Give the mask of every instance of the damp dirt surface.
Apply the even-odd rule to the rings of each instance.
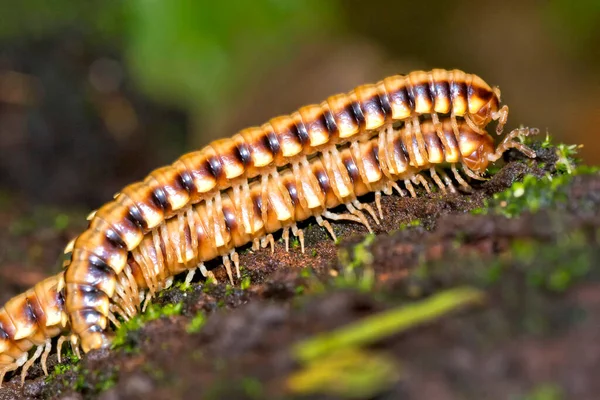
[[[419,194],[417,198],[385,196],[381,199],[384,217],[379,226],[370,219],[375,235],[355,223],[332,223],[339,238],[336,244],[313,220],[304,225],[306,250],[302,254],[296,241],[286,253],[283,241],[277,241],[274,250],[240,250],[242,277],[230,286],[223,268],[215,264],[216,284],[196,277],[188,288],[178,284],[160,293],[152,302],[156,310],[177,309],[127,332],[117,348],[92,351],[77,362],[73,358],[59,365],[54,354],[49,357],[50,377],[44,377],[40,365],[32,367],[23,388],[18,375],[7,376],[0,398],[57,399],[358,399],[597,399],[600,392],[600,270],[600,175],[596,173],[573,176],[564,186],[564,197],[540,209],[510,218],[494,213],[472,213],[485,205],[484,201],[530,175],[541,178],[555,173],[556,149],[536,147],[537,160],[528,160],[511,151],[504,166],[485,182],[474,183],[472,192]],[[56,258],[67,240],[80,225],[74,215],[59,233],[50,226],[42,240],[37,229],[17,235],[3,234],[1,246],[17,253],[2,268],[0,288],[3,301],[56,270]],[[463,304],[420,323],[414,322],[383,335],[373,317],[422,303],[460,287],[478,291],[480,300]],[[373,339],[344,345],[308,361],[298,355],[298,346],[329,332],[337,344],[342,343],[343,329],[359,324],[371,324]],[[35,262],[54,267],[21,276],[25,265],[33,264],[26,250],[40,239],[45,245]],[[11,199],[5,199],[4,233],[25,212]],[[372,196],[364,199],[375,208]],[[344,363],[351,353],[354,362]]]

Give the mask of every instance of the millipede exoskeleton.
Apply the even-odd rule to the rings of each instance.
[[[111,201],[92,214],[89,228],[78,237],[73,247],[72,259],[66,274],[65,294],[70,323],[75,334],[81,338],[84,351],[107,345],[102,334],[107,324],[107,308],[87,306],[92,297],[100,304],[107,304],[115,289],[114,280],[127,264],[127,253],[138,246],[144,235],[192,204],[205,199],[208,217],[219,212],[221,197],[220,190],[233,187],[233,199],[240,200],[249,178],[260,176],[262,201],[267,201],[267,179],[279,180],[278,167],[289,165],[297,172],[310,154],[335,152],[335,146],[351,141],[362,140],[389,129],[395,124],[402,123],[408,135],[421,136],[419,116],[425,115],[431,119],[436,134],[446,148],[452,148],[441,126],[439,114],[448,116],[455,139],[459,136],[457,117],[462,117],[474,132],[485,135],[484,127],[492,120],[498,120],[498,133],[502,130],[509,112],[506,106],[500,107],[499,89],[491,87],[477,76],[456,70],[433,70],[429,72],[417,71],[404,76],[393,76],[374,84],[360,86],[348,93],[332,96],[320,104],[303,107],[291,115],[274,118],[260,127],[246,129],[231,138],[214,142],[200,151],[184,155],[172,165],[155,170],[143,181],[127,186]],[[417,141],[419,155],[426,151],[424,141]],[[244,224],[248,233],[253,233],[250,225]]]
[[[428,193],[431,182],[443,192],[455,190],[452,179],[438,167],[449,163],[455,181],[463,187],[469,187],[454,164],[461,164],[463,169],[476,176],[484,172],[489,162],[495,162],[508,148],[516,148],[531,157],[535,156],[531,149],[513,139],[518,135],[529,135],[536,130],[520,129],[511,132],[495,150],[490,135],[482,135],[475,131],[463,120],[457,124],[459,134],[457,141],[451,119],[443,119],[441,125],[448,147],[440,140],[433,121],[422,123],[418,135],[413,135],[406,129],[389,129],[368,141],[352,143],[341,148],[334,148],[302,162],[298,169],[290,167],[280,171],[278,180],[271,177],[266,180],[268,199],[263,201],[263,181],[255,180],[244,185],[240,196],[235,196],[233,188],[221,193],[221,201],[216,208],[210,208],[206,200],[184,210],[146,234],[138,247],[128,253],[127,265],[121,273],[112,277],[115,293],[108,303],[97,302],[93,292],[82,298],[86,306],[106,310],[106,318],[118,326],[117,314],[128,320],[142,309],[142,299],[147,303],[157,291],[170,285],[174,276],[187,271],[186,281],[190,281],[198,268],[205,275],[210,274],[202,263],[221,256],[229,277],[233,281],[232,262],[239,278],[239,263],[236,248],[252,242],[254,248],[274,243],[272,233],[282,229],[287,248],[290,230],[298,237],[304,252],[303,231],[296,226],[297,222],[313,217],[335,237],[327,219],[356,221],[371,229],[364,210],[377,222],[382,213],[379,200],[382,192],[388,194],[395,190],[403,196],[407,194],[402,185],[413,197],[417,195],[413,185],[422,185]],[[42,369],[47,373],[46,360],[51,348],[51,339],[62,334],[58,341],[59,359],[62,342],[76,338],[69,332],[65,305],[59,289],[63,284],[63,275],[59,274],[41,282],[26,292],[11,299],[0,312],[0,385],[5,374],[22,367],[21,377],[22,383],[30,367],[41,356]],[[360,203],[357,197],[375,191],[378,214],[369,205]],[[329,210],[343,204],[349,212],[335,213]],[[425,143],[426,153],[421,152],[420,140]],[[247,233],[247,224],[253,232]]]
[[[496,149],[490,135],[481,135],[463,121],[459,123],[459,136],[456,142],[451,120],[444,120],[441,125],[453,151],[444,147],[432,122],[422,123],[420,139],[406,134],[406,130],[391,130],[376,138],[322,154],[302,164],[298,171],[288,168],[280,171],[279,179],[268,179],[268,200],[263,202],[261,181],[252,182],[242,194],[242,201],[238,202],[230,189],[221,194],[221,201],[216,214],[209,216],[206,202],[201,202],[163,223],[144,237],[139,246],[130,252],[126,268],[115,278],[116,294],[104,308],[109,309],[108,318],[116,324],[115,313],[127,319],[138,312],[141,300],[140,293],[146,292],[146,302],[159,290],[169,286],[176,275],[188,270],[187,283],[198,267],[206,277],[207,272],[204,262],[221,256],[229,278],[233,280],[232,263],[239,278],[239,259],[235,249],[252,242],[254,248],[274,242],[271,234],[282,229],[287,249],[290,230],[298,237],[303,251],[304,246],[302,232],[295,224],[312,216],[336,238],[327,219],[352,221],[360,223],[371,229],[364,211],[376,222],[382,215],[379,199],[382,192],[388,194],[394,189],[403,196],[407,194],[402,185],[413,198],[416,194],[414,185],[422,185],[428,193],[431,183],[444,192],[455,190],[452,179],[438,167],[442,164],[450,164],[454,180],[463,187],[469,187],[454,164],[461,164],[478,175],[485,171],[489,162],[495,162],[509,148],[516,148],[532,158],[536,154],[522,143],[514,141],[515,136],[534,134],[536,130],[522,129],[512,131]],[[375,191],[378,214],[369,205],[360,203],[356,197]],[[248,234],[241,216],[245,208],[254,233]],[[418,140],[425,140],[427,150],[425,154],[419,152]],[[329,210],[344,204],[348,212],[336,213]]]
[[[68,336],[60,336],[57,347],[60,361],[60,350],[64,341],[69,338],[68,333],[68,319],[65,311],[63,296],[57,289],[59,283],[63,278],[63,274],[59,273],[38,283],[32,288],[8,301],[0,311],[0,388],[6,373],[21,368],[21,382],[24,381],[28,370],[41,355],[41,363],[43,371],[47,375],[46,361],[51,348],[51,340],[62,333]]]

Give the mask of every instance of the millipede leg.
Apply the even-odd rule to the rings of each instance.
[[[471,117],[469,115],[465,115],[464,118],[464,119],[469,127],[476,132],[477,132],[482,135],[488,134],[487,133],[487,132],[472,121]]]
[[[47,359],[52,348],[51,339],[47,339],[45,343],[45,349],[43,355],[42,353],[41,362],[42,370],[46,376],[48,375],[47,364]]]
[[[224,257],[223,255],[223,264],[226,270],[229,280],[232,285],[234,284],[232,271],[231,268],[231,263],[229,257],[229,255],[225,255]]]
[[[74,352],[78,359],[81,359],[81,355],[79,347],[79,341],[78,337],[74,335],[70,335],[70,342],[73,353]]]
[[[407,189],[411,195],[412,198],[417,197],[414,188],[411,183],[410,180],[406,179],[403,181]]]
[[[114,300],[113,306],[118,307],[119,313],[124,316],[127,315],[132,316],[136,314],[138,303],[134,307],[133,303],[134,299],[127,293],[125,291],[127,287],[127,283],[122,276],[122,278],[117,286],[116,284],[116,292],[117,296]]]
[[[460,133],[456,116],[453,109],[452,108],[450,119],[453,132],[454,132],[457,143],[460,143]],[[453,147],[448,147],[448,149],[451,149]]]
[[[433,121],[434,128],[438,137],[442,143],[443,147],[446,152],[454,152],[455,150],[454,146],[450,146],[447,139],[446,135],[444,134],[441,122],[439,121],[439,117],[437,113],[433,112],[431,115],[432,123]],[[455,136],[459,128],[454,129],[454,124],[453,129]],[[447,156],[452,160],[452,155]],[[454,118],[453,122],[455,123],[456,121]],[[455,154],[454,157],[458,157]]]
[[[309,208],[308,203],[306,198],[306,194],[302,186],[301,166],[299,161],[296,161],[291,164],[293,176],[295,177],[295,184],[296,184],[298,200],[302,208]]]
[[[416,160],[418,165],[420,166],[425,164],[429,158],[428,151],[427,153],[425,142],[420,127],[421,127],[418,116],[413,116],[413,128],[415,137],[417,144],[419,155],[420,160]]]
[[[283,240],[284,238],[286,252],[289,252],[289,227],[284,227],[282,235]]]
[[[117,319],[112,311],[110,309],[107,316],[110,321],[117,329],[119,328],[121,324],[120,323]],[[110,307],[111,308],[112,310],[112,307]]]
[[[518,128],[510,132],[498,146],[494,154],[487,157],[490,162],[494,162],[501,158],[504,152],[511,148],[514,148],[531,158],[535,158],[536,154],[533,150],[524,144],[513,140],[514,139],[519,136],[523,136],[536,135],[539,133],[539,129],[535,128],[530,129],[528,128]]]
[[[204,264],[202,262],[198,264],[197,269],[199,269],[201,273],[204,277],[207,277],[209,272],[206,268]]]
[[[376,206],[377,207],[380,219],[383,220],[383,215],[381,203],[381,191],[377,191],[375,194],[375,198]]]
[[[508,106],[504,105],[502,108],[492,115],[493,120],[498,120],[498,124],[496,130],[497,134],[500,135],[502,134],[505,123],[506,124],[508,116],[508,112],[509,112]]]
[[[291,226],[292,232],[292,234],[297,237],[298,237],[301,247],[301,252],[304,253],[304,237],[303,230],[298,228],[296,224],[294,224]]]
[[[324,227],[326,228],[329,233],[332,237],[333,240],[335,241],[337,238],[329,222],[330,221],[324,220],[321,216],[317,216],[316,219],[317,222],[319,226]]]
[[[485,181],[486,179],[473,172],[466,164],[462,163],[461,165],[462,165],[464,173],[471,178],[477,180]]]
[[[261,180],[261,205],[262,203],[261,212],[261,218],[265,226],[267,223],[267,214],[268,194],[267,196],[268,190],[268,179],[269,173],[262,175]]]
[[[435,168],[431,167],[429,171],[432,178],[437,185],[439,187],[443,194],[446,194],[446,189],[444,183],[443,183],[435,170]]]
[[[228,240],[229,231],[228,230],[225,223],[225,218],[223,213],[223,209],[221,193],[217,192],[215,195],[215,209],[216,213],[215,220],[215,231],[219,231],[219,236],[215,235],[215,242],[217,245],[217,247],[223,246]],[[181,243],[185,243],[185,237],[182,237]],[[180,224],[182,231],[184,224]]]
[[[2,386],[3,380],[5,376],[6,373],[14,370],[18,368],[20,366],[16,363],[13,363],[6,365],[4,368],[0,369],[0,389]]]
[[[131,292],[131,299],[139,299],[139,291],[137,283],[131,271],[131,269],[129,265],[125,268],[124,272],[129,284],[129,286],[131,289],[130,294]],[[135,310],[139,304],[137,304],[137,306],[132,308]]]
[[[270,243],[271,249],[271,253],[274,253],[274,247],[275,243],[274,238],[272,234],[269,234],[267,235],[261,239],[261,247],[264,248],[266,248]]]
[[[428,183],[422,175],[418,174],[417,174],[412,177],[412,179],[413,183],[417,184],[421,184],[426,190],[427,194],[431,193],[431,190]]]
[[[452,164],[451,169],[457,182],[464,188],[469,191],[472,190],[471,186],[464,180],[457,169],[455,164]]]
[[[206,276],[208,281],[212,281],[212,282],[216,283],[218,282],[216,277],[212,271],[207,271],[207,275]]]
[[[412,135],[413,135],[412,125],[410,121],[406,119],[405,126],[405,131],[404,135],[405,139],[404,141],[405,147],[408,153],[409,159],[409,165],[414,166],[412,167],[417,167],[418,165],[414,151]]]
[[[121,315],[126,321],[129,320],[129,319],[124,312],[118,305],[114,304],[110,304],[109,307],[109,312],[107,316],[111,322],[112,323],[118,328],[120,324],[115,315],[116,314]]]
[[[57,347],[56,345],[57,351],[57,358],[59,363],[61,363],[62,351],[62,347],[64,343],[69,337],[70,336],[60,336],[57,342]]]
[[[442,177],[442,178],[446,184],[447,188],[449,189],[451,193],[456,193],[456,188],[455,188],[451,179],[444,171],[441,171],[439,172]]]
[[[230,253],[230,258],[233,262],[236,269],[237,278],[239,279],[241,277],[240,274],[240,270],[239,257],[238,253],[234,250]]]
[[[194,269],[190,269],[186,275],[186,277],[184,281],[184,286],[187,287],[191,282],[192,281],[197,269],[199,268],[192,268]]]
[[[146,312],[145,311],[148,305],[153,298],[154,294],[155,293],[150,291],[146,293],[146,295],[142,308],[142,312]]]
[[[387,182],[384,188],[384,193],[387,195],[391,195],[393,192],[393,190],[397,190],[395,191],[402,197],[406,197],[407,193],[403,190],[400,187],[395,181]]]
[[[372,230],[368,221],[364,214],[353,206],[351,203],[345,203],[346,207],[350,212],[350,213],[354,215],[359,219],[360,223],[364,225],[371,234]]]
[[[368,204],[363,204],[356,199],[352,201],[352,203],[357,209],[362,210],[366,210],[377,224],[381,224],[375,212],[372,207]]]
[[[380,169],[384,176],[391,180],[393,176],[390,170],[390,162],[388,154],[388,147],[385,139],[392,135],[390,135],[389,129],[385,129],[380,132],[378,139],[378,156]],[[360,150],[357,150],[359,154],[360,154]]]
[[[165,283],[161,285],[160,290],[162,290],[167,289],[171,287],[174,281],[174,277],[173,276],[169,276],[164,282]]]
[[[346,220],[356,222],[361,224],[363,223],[357,216],[350,214],[345,213],[341,214],[336,214],[328,211],[324,211],[322,214],[324,217],[333,220]]]
[[[350,149],[354,162],[356,165],[362,181],[371,192],[372,190],[372,186],[366,174],[363,159],[360,150],[359,141],[355,141],[350,144]],[[385,128],[381,130],[380,135],[385,135],[385,131],[389,128]]]
[[[260,248],[260,242],[259,238],[254,238],[252,243],[251,250],[254,251],[258,251]]]
[[[21,385],[23,385],[26,377],[27,375],[27,371],[40,356],[41,355],[44,348],[43,344],[42,346],[37,346],[36,350],[32,356],[28,359],[22,367],[21,374]]]

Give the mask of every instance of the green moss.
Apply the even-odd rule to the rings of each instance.
[[[508,189],[502,192],[494,194],[492,199],[485,199],[483,208],[474,209],[471,214],[486,214],[490,213],[503,215],[510,218],[517,216],[526,211],[535,212],[543,208],[554,206],[567,201],[567,188],[572,179],[572,175],[561,175],[555,176],[547,175],[540,179],[540,178],[530,175],[526,175],[522,182],[516,182]]]
[[[202,290],[205,293],[207,293],[211,291],[212,289],[213,288],[218,285],[218,282],[213,277],[209,276],[210,277],[207,277]]]
[[[290,245],[292,249],[299,248],[300,246],[300,241],[298,237],[293,236],[290,240]]]
[[[305,278],[309,278],[313,275],[312,273],[312,269],[308,268],[302,268],[300,272],[300,277]]]
[[[206,320],[205,314],[201,312],[192,318],[192,319],[188,325],[187,324],[186,331],[189,333],[195,333],[199,332],[203,325],[205,324]]]
[[[78,366],[72,363],[63,361],[62,363],[58,364],[56,364],[53,370],[49,375],[45,377],[45,382],[50,382],[57,378],[57,377],[66,373],[71,370],[75,370],[79,367]]]
[[[174,287],[178,289],[183,292],[191,292],[192,290],[193,289],[191,284],[184,281],[180,281],[176,283],[175,283]],[[164,291],[161,291],[160,294],[164,293]]]
[[[98,392],[103,392],[111,388],[116,385],[117,380],[117,376],[115,375],[114,377],[104,380],[100,382],[95,386],[95,390]]]
[[[100,393],[105,391],[115,386],[117,382],[119,374],[119,370],[118,366],[113,366],[107,369],[90,370],[84,369],[79,365],[77,365],[70,369],[63,370],[59,372],[54,371],[47,381],[58,379],[59,375],[67,373],[70,371],[75,374],[75,380],[64,379],[61,381],[62,385],[82,394],[87,398],[91,397],[95,397]]]
[[[130,339],[130,333],[141,329],[145,324],[147,322],[158,319],[162,317],[167,317],[181,314],[183,303],[178,303],[176,304],[168,304],[162,307],[155,304],[150,304],[146,311],[142,314],[139,314],[124,323],[116,330],[115,337],[112,343],[112,349],[123,348],[129,352],[134,351],[134,344]]]
[[[249,288],[251,284],[251,279],[249,276],[245,276],[242,280],[240,284],[240,288],[241,290],[245,290]]]
[[[567,201],[568,188],[573,176],[579,175],[592,174],[600,172],[600,167],[592,167],[579,165],[581,160],[575,157],[582,145],[552,144],[551,136],[547,135],[545,140],[540,146],[545,149],[554,148],[556,153],[557,159],[554,165],[556,173],[552,175],[548,174],[541,178],[530,175],[525,176],[522,182],[516,182],[508,189],[502,192],[494,194],[493,199],[485,199],[483,207],[472,210],[472,214],[486,214],[490,213],[503,215],[510,218],[517,216],[526,211],[535,212],[543,208],[554,207]],[[538,168],[542,168],[542,164],[538,164]]]
[[[554,383],[546,383],[548,384],[543,384],[536,387],[529,393],[521,398],[521,400],[563,400],[564,396],[562,388]]]
[[[375,283],[374,271],[372,267],[373,260],[373,256],[369,249],[376,236],[373,234],[368,234],[362,242],[354,246],[351,250],[345,249],[341,249],[338,254],[338,257],[341,267],[339,274],[333,280],[334,286],[345,288],[355,288],[361,291],[370,291]]]
[[[415,227],[422,226],[422,223],[420,219],[415,219],[407,223],[401,223],[399,227],[400,232],[409,228]]]

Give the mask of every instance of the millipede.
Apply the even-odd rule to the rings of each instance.
[[[419,116],[428,116],[435,128],[435,132],[446,148],[451,148],[441,126],[440,115],[449,117],[455,139],[459,136],[458,116],[477,134],[485,135],[485,128],[490,121],[498,120],[497,132],[501,134],[508,115],[508,106],[500,106],[500,91],[476,75],[457,70],[434,69],[389,77],[375,84],[362,85],[347,93],[332,96],[320,104],[305,106],[290,115],[277,117],[261,126],[243,130],[231,138],[213,142],[201,150],[184,155],[171,165],[154,170],[145,180],[126,186],[115,198],[91,215],[88,229],[81,234],[74,243],[71,262],[66,273],[65,295],[70,323],[75,335],[79,337],[84,351],[108,345],[102,333],[107,325],[107,308],[84,307],[80,300],[85,297],[99,304],[107,304],[115,291],[114,278],[127,265],[127,253],[136,248],[146,234],[190,205],[206,200],[208,218],[217,213],[221,203],[221,191],[232,186],[234,199],[238,202],[249,179],[257,177],[261,182],[261,196],[264,203],[268,200],[267,183],[269,178],[279,180],[278,167],[290,165],[297,173],[310,155],[334,151],[336,146],[368,139],[397,124],[403,125],[407,135],[421,137]],[[425,141],[418,140],[419,155],[425,153]]]
[[[47,278],[25,292],[10,299],[0,311],[0,388],[6,373],[22,367],[21,380],[23,384],[28,370],[41,355],[41,367],[47,376],[48,372],[46,362],[52,347],[50,342],[54,337],[65,334],[58,339],[57,347],[60,361],[60,350],[64,341],[69,337],[67,316],[62,295],[57,289],[60,282],[63,278],[63,273]],[[31,355],[28,353],[35,348]]]
[[[449,117],[439,122],[446,141],[439,139],[439,127],[431,120],[420,124],[419,135],[411,134],[409,128],[397,129],[390,127],[368,141],[354,142],[339,148],[333,148],[302,161],[299,170],[289,167],[281,169],[277,179],[270,177],[266,180],[268,199],[263,201],[263,180],[255,180],[243,185],[241,196],[237,196],[233,188],[222,192],[220,206],[210,208],[208,199],[189,207],[145,234],[138,246],[127,254],[127,266],[117,275],[112,276],[115,293],[107,304],[98,303],[95,297],[83,297],[80,301],[87,307],[93,306],[106,311],[106,316],[115,326],[119,326],[118,315],[127,320],[141,311],[157,291],[170,286],[175,275],[188,271],[186,282],[190,281],[198,268],[205,276],[209,274],[203,263],[221,256],[229,278],[233,280],[232,261],[239,278],[239,259],[235,249],[250,243],[254,249],[274,244],[272,233],[282,230],[287,250],[290,230],[298,237],[304,252],[303,234],[295,223],[314,217],[335,239],[335,234],[327,219],[357,221],[372,230],[363,210],[377,223],[382,216],[380,196],[395,190],[402,196],[417,196],[414,185],[420,185],[429,193],[431,181],[443,192],[456,190],[450,177],[436,167],[449,163],[455,182],[466,188],[470,187],[455,167],[458,163],[478,176],[484,173],[489,163],[497,161],[508,148],[516,148],[531,158],[536,154],[525,145],[514,140],[519,135],[535,134],[536,130],[523,128],[514,130],[494,149],[493,138],[476,131],[464,119],[455,123]],[[51,347],[51,339],[60,335],[58,346],[59,360],[62,343],[69,338],[73,345],[75,337],[70,330],[67,317],[69,305],[65,303],[60,289],[63,285],[62,273],[39,283],[33,288],[9,301],[0,313],[0,385],[6,373],[22,367],[21,379],[22,383],[30,366],[41,356],[42,370],[47,374],[46,360]],[[358,202],[358,197],[370,192],[375,192],[377,213],[369,205]],[[348,212],[336,214],[329,210],[344,204]],[[73,251],[70,244],[65,251]],[[246,229],[249,222],[251,233]]]
[[[232,188],[222,192],[218,206],[209,206],[209,200],[201,202],[162,223],[143,238],[139,245],[128,254],[128,266],[138,266],[104,278],[101,287],[111,285],[117,292],[117,297],[127,297],[117,284],[123,280],[122,289],[137,285],[149,288],[151,293],[162,287],[158,282],[190,269],[190,276],[197,267],[206,275],[203,262],[221,256],[230,281],[233,275],[231,267],[233,262],[239,277],[239,259],[235,249],[247,243],[253,243],[253,248],[273,243],[272,233],[282,229],[287,248],[290,229],[304,248],[303,235],[295,224],[312,216],[335,237],[327,219],[338,220],[343,219],[361,223],[371,230],[365,211],[377,222],[377,213],[369,206],[358,202],[357,197],[369,192],[375,192],[376,204],[381,218],[380,196],[382,192],[389,195],[393,187],[402,195],[416,196],[414,185],[422,185],[427,192],[431,191],[428,181],[420,172],[425,170],[433,182],[443,191],[456,191],[450,178],[435,167],[442,163],[449,163],[455,179],[461,186],[469,187],[456,168],[456,163],[480,175],[490,162],[496,161],[508,148],[515,147],[531,157],[536,156],[529,148],[513,140],[519,134],[526,135],[532,132],[525,129],[512,131],[495,151],[492,137],[475,132],[466,121],[459,121],[459,136],[456,140],[451,119],[447,119],[440,123],[450,147],[446,148],[438,136],[435,124],[431,121],[422,123],[420,137],[408,133],[408,129],[395,130],[391,128],[366,142],[354,142],[342,148],[333,148],[310,159],[304,160],[298,170],[290,167],[281,170],[277,179],[271,177],[266,180],[268,197],[266,202],[263,198],[263,181],[256,180],[245,185],[241,196],[236,196]],[[84,309],[93,307],[112,321],[111,312],[116,309],[107,297],[98,298],[95,293],[87,300],[83,291],[75,303]],[[123,300],[119,314],[135,308],[130,305],[138,296],[134,290],[131,301]],[[335,215],[330,209],[344,204],[348,212]],[[426,154],[419,151],[419,141],[425,142]],[[397,186],[396,181],[401,181],[406,191]],[[101,333],[109,340],[109,334],[104,329]],[[73,306],[67,302],[67,309]]]
[[[514,141],[515,137],[536,134],[536,129],[523,128],[512,131],[495,150],[493,139],[488,135],[481,135],[463,121],[459,123],[459,138],[455,138],[451,120],[442,121],[442,129],[452,150],[446,148],[436,134],[437,129],[432,122],[421,124],[422,138],[406,135],[406,130],[391,130],[376,138],[340,149],[332,150],[330,155],[321,154],[302,165],[299,176],[290,167],[280,171],[280,179],[268,179],[269,199],[263,203],[261,183],[257,181],[250,184],[242,202],[237,202],[232,189],[223,192],[219,214],[209,218],[206,202],[201,202],[161,224],[159,229],[152,230],[129,255],[127,265],[118,278],[109,317],[117,325],[113,311],[127,319],[138,312],[143,292],[146,304],[157,291],[171,286],[173,276],[188,271],[186,283],[190,282],[197,268],[207,275],[204,262],[221,257],[229,278],[233,282],[231,263],[235,265],[237,277],[240,278],[239,259],[235,249],[250,243],[257,249],[261,238],[273,248],[272,233],[282,230],[286,249],[289,249],[289,231],[299,237],[302,253],[304,249],[303,236],[296,223],[314,217],[319,225],[324,226],[335,240],[336,235],[327,220],[347,220],[363,224],[371,232],[371,227],[362,211],[366,211],[376,223],[383,217],[379,199],[382,193],[389,194],[395,189],[401,196],[417,196],[414,185],[421,185],[427,193],[432,192],[425,174],[443,193],[456,191],[451,178],[436,167],[444,163],[450,164],[456,183],[467,189],[471,188],[454,165],[460,164],[481,174],[485,171],[489,163],[497,161],[508,148],[515,148],[532,158],[536,154],[522,143]],[[253,234],[248,234],[240,217],[240,210],[245,207],[251,209]],[[369,205],[360,203],[357,198],[371,192],[375,192],[377,213]],[[418,140],[424,140],[428,149],[425,154],[419,152]],[[336,214],[329,210],[344,205],[349,212]],[[225,222],[218,225],[217,219]],[[222,237],[218,243],[215,237]],[[412,147],[413,153],[407,150]]]

